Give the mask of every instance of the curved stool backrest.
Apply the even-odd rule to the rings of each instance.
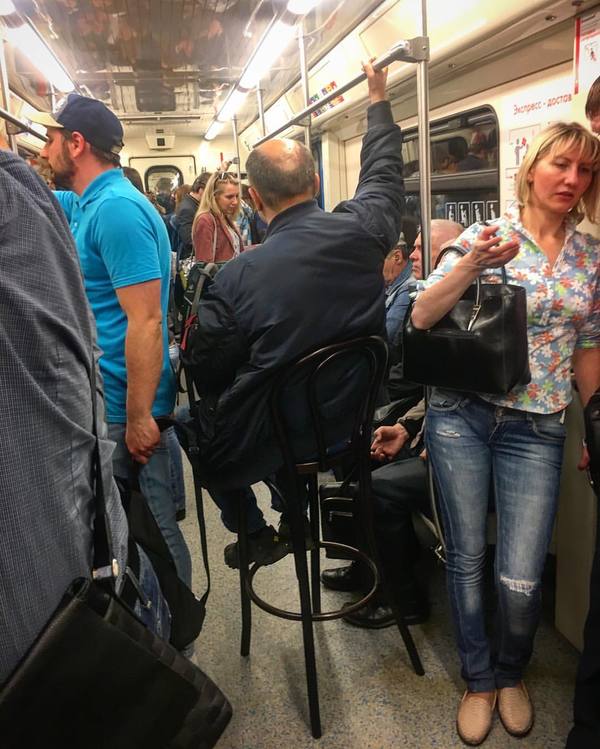
[[[381,337],[371,336],[329,345],[308,354],[285,368],[274,380],[269,403],[274,428],[288,473],[314,473],[324,471],[350,457],[356,458],[362,453],[368,455],[375,404],[384,378],[387,364],[387,346]]]

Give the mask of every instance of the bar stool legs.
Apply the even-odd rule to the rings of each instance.
[[[315,543],[315,548],[311,550],[310,558],[311,562],[311,582],[312,608],[314,613],[321,613],[322,609],[321,602],[320,559],[320,551],[317,543]],[[320,537],[318,493],[318,476],[315,474],[308,477],[308,490],[310,525],[312,539],[318,541]]]
[[[314,738],[320,738],[322,734],[318,690],[317,671],[316,666],[311,599],[304,533],[304,518],[298,502],[288,503],[288,509],[296,575],[298,580],[303,639],[311,731]],[[310,555],[319,553],[318,547]],[[314,597],[314,584],[312,593]]]
[[[242,624],[242,630],[240,652],[243,657],[247,657],[250,651],[251,633],[251,600],[247,588],[247,582],[249,569],[248,552],[247,519],[247,510],[246,503],[242,497],[238,504],[238,546],[241,608]]]

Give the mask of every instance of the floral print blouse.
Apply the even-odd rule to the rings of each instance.
[[[587,234],[577,231],[573,220],[567,223],[564,245],[554,265],[550,265],[545,255],[521,223],[518,207],[514,207],[494,222],[503,241],[518,240],[521,246],[519,253],[506,267],[508,282],[523,286],[527,293],[529,358],[531,374],[531,383],[516,387],[506,395],[479,394],[487,401],[497,405],[538,413],[554,413],[565,408],[571,400],[570,368],[574,348],[600,348],[600,241]],[[457,253],[448,253],[437,268],[431,273],[424,285],[428,287],[445,276],[460,258]],[[475,224],[464,231],[456,241],[469,251],[481,230],[481,224]],[[499,270],[491,269],[483,272],[490,282],[501,282]]]

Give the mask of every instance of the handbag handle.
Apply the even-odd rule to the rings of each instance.
[[[481,286],[481,274],[475,279],[476,289],[476,295],[472,313],[466,330],[469,331],[473,328],[481,309],[481,295],[482,291]],[[469,254],[461,245],[450,245],[441,250],[438,256],[435,265],[436,269],[444,256],[450,252],[454,252],[462,256]],[[505,265],[504,264],[501,268],[502,283],[507,286],[508,282]]]

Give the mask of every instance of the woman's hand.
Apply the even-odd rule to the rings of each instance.
[[[497,236],[498,227],[492,226],[485,226],[478,236],[470,253],[463,258],[459,262],[468,268],[477,269],[479,273],[484,270],[490,268],[497,268],[501,267],[510,261],[518,254],[520,245],[518,241],[510,240],[507,242],[502,242],[502,238]]]

